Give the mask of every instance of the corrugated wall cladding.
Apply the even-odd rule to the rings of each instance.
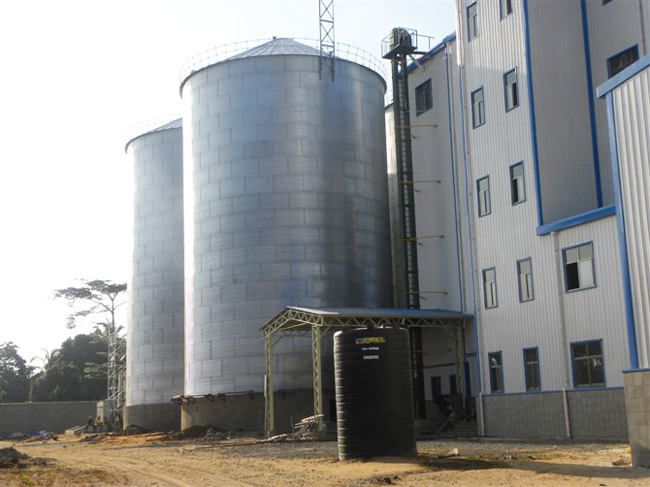
[[[390,306],[392,297],[383,97],[386,85],[377,74],[361,66],[345,61],[336,61],[336,80],[320,79],[318,56],[280,55],[225,61],[193,74],[183,86],[184,118],[191,128],[184,133],[186,152],[186,218],[192,218],[187,233],[186,353],[186,395],[263,389],[265,355],[259,327],[286,305],[325,307],[330,306],[373,307]],[[312,387],[310,340],[284,339],[274,349],[274,385],[281,390]]]
[[[458,216],[463,209],[456,193],[456,184],[462,174],[462,154],[458,148],[462,144],[456,132],[451,132],[449,89],[457,84],[457,73],[455,68],[453,43],[450,49],[443,49],[409,74],[411,132],[414,141],[412,147],[414,175],[416,229],[418,241],[419,286],[421,294],[421,307],[431,309],[444,309],[464,312],[462,271],[459,252],[462,244],[462,235],[460,226],[465,220],[459,221]],[[431,82],[433,103],[430,109],[418,115],[417,109],[416,88],[426,82]],[[453,110],[459,107],[453,99]]]
[[[645,32],[650,32],[650,5],[643,1],[620,1],[610,2],[604,5],[600,2],[585,2],[588,21],[589,43],[591,58],[591,70],[594,88],[600,85],[608,79],[607,59],[634,45],[638,45],[640,58],[645,56],[643,42],[639,42]],[[598,139],[598,149],[600,161],[600,172],[602,184],[604,205],[612,205],[614,201],[607,122],[607,114],[605,101],[596,97],[593,93]]]
[[[587,80],[585,50],[582,34],[582,18],[580,2],[556,2],[551,7],[545,2],[529,1],[530,51],[535,109],[539,171],[544,223],[554,222],[598,207],[590,115],[589,94]],[[549,26],[553,26],[553,35],[549,35]]]
[[[650,93],[650,69],[647,68],[614,90],[613,94],[615,111],[616,138],[625,226],[635,322],[639,363],[640,368],[650,368],[650,178]]]
[[[182,172],[182,129],[176,128],[142,135],[129,143],[128,152],[133,163],[134,181],[134,240],[132,270],[128,285],[126,406],[167,403],[174,395],[183,393],[183,313],[184,309],[183,286],[183,221]]]
[[[560,250],[592,241],[594,254],[593,258],[596,287],[578,291],[564,292],[563,298],[565,304],[567,339],[569,343],[602,339],[605,370],[605,379],[607,387],[623,387],[622,370],[628,369],[630,365],[625,324],[624,300],[623,296],[620,259],[615,217],[612,216],[583,225],[565,230],[559,233],[558,241]],[[563,289],[567,286],[563,280]]]

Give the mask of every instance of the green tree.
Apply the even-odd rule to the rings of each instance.
[[[124,340],[119,337],[120,328],[116,323],[116,310],[124,302],[118,302],[122,293],[126,291],[126,283],[117,284],[107,280],[83,280],[84,285],[80,287],[70,287],[54,291],[54,297],[67,300],[69,305],[77,309],[68,316],[67,326],[71,329],[75,327],[78,319],[87,317],[96,314],[107,314],[108,318],[96,324],[95,332],[101,334],[107,338],[107,393],[106,398],[114,402],[117,408],[121,407],[122,398],[119,392],[119,378],[124,369],[123,356],[124,358]],[[100,372],[95,368],[93,372]]]
[[[29,399],[30,378],[33,368],[27,365],[25,360],[18,353],[18,347],[12,342],[6,342],[0,346],[0,402],[25,402]]]
[[[105,398],[107,375],[106,367],[107,359],[107,339],[98,332],[94,332],[90,334],[81,334],[66,340],[62,343],[56,354],[52,356],[42,372],[33,378],[31,390],[31,401],[48,401],[99,400]]]

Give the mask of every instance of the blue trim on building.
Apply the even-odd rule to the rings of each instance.
[[[606,377],[606,372],[603,340],[601,337],[600,339],[584,340],[570,342],[569,346],[571,354],[572,380],[573,390],[596,390],[605,389],[607,384]],[[578,386],[576,384],[575,368],[574,345],[589,344],[587,343],[599,342],[600,346],[601,358],[603,374],[603,385],[601,386],[596,385]]]
[[[500,395],[505,393],[505,388],[503,368],[503,360],[502,351],[497,351],[488,353],[488,365],[490,372],[489,376],[490,378],[490,390],[491,394],[496,395]],[[495,388],[498,384],[495,385],[493,379],[492,368],[490,363],[492,357],[498,357],[499,368],[498,369],[498,374],[499,376],[497,380],[500,380],[501,384],[501,390],[495,390]]]
[[[432,58],[438,53],[445,49],[447,44],[452,41],[456,39],[456,33],[454,32],[443,38],[441,42],[432,49],[423,55],[419,58],[417,60],[420,65],[426,62]],[[407,67],[407,72],[410,72],[419,67],[415,62],[410,62]]]
[[[593,241],[588,241],[562,248],[562,262],[564,273],[564,292],[568,294],[588,290],[596,288],[597,284],[595,264],[594,245]],[[592,271],[593,285],[586,287],[580,287],[572,289],[568,289],[568,282],[567,269],[566,256],[567,250],[569,250],[585,246],[591,245],[592,260]]]
[[[616,133],[616,126],[613,97],[612,92],[608,92],[606,97],[610,155],[613,178],[614,199],[616,207],[617,225],[622,275],[622,281],[624,296],[624,303],[628,340],[628,347],[630,358],[630,367],[637,370],[639,365],[632,291],[625,225],[625,215],[622,200]],[[645,58],[650,62],[650,56]],[[627,70],[619,74],[624,74]]]
[[[532,391],[522,392],[502,393],[486,394],[486,396],[500,397],[509,396],[533,395],[554,394],[562,394],[565,392],[561,390],[550,390],[548,391]],[[581,388],[568,390],[567,393],[571,395],[575,393],[588,392],[601,392],[617,390],[624,390],[624,387],[616,386],[618,387],[605,387]]]
[[[616,214],[616,209],[615,205],[611,205],[586,212],[561,220],[537,227],[537,234],[539,236],[546,235],[552,232],[566,229],[588,223],[600,219],[611,216]]]
[[[602,207],[603,203],[601,173],[600,170],[600,161],[597,134],[597,129],[595,111],[595,93],[593,83],[588,23],[586,4],[586,0],[581,0],[581,7],[583,30],[583,34],[585,53],[587,81],[587,91],[589,102],[590,123],[592,143],[592,147],[594,162],[594,172],[596,188],[597,206]]]
[[[539,164],[538,147],[536,123],[534,95],[532,76],[531,45],[528,6],[528,0],[523,0],[524,26],[526,55],[527,87],[529,102],[529,107],[531,134],[531,139],[533,164],[535,179],[537,218],[538,218],[538,226],[541,227],[544,223],[541,189],[541,182]]]
[[[471,246],[473,231],[472,233],[471,218],[473,208],[470,203],[468,167],[467,162],[466,135],[465,133],[466,125],[464,110],[464,95],[462,77],[462,69],[459,65],[458,69],[459,73],[459,81],[461,125],[464,170],[466,209],[467,217],[469,249],[471,276],[472,294],[473,314],[474,336],[477,359],[477,371],[478,389],[479,395],[483,393],[482,382],[480,356],[480,345],[478,329],[479,327],[479,318],[477,314],[475,272],[473,271],[475,267],[473,250]]]
[[[524,364],[524,370],[525,388],[527,393],[534,392],[541,392],[542,387],[541,386],[540,362],[539,355],[539,347],[535,346],[536,347],[530,347],[524,348],[522,352]],[[529,387],[527,369],[528,363],[526,360],[526,351],[532,351],[535,350],[537,362],[537,366],[535,370],[535,374],[538,387],[534,389]]]
[[[639,369],[627,370],[623,370],[622,372],[623,374],[639,372],[650,372],[650,368],[637,368]]]
[[[532,269],[532,257],[525,257],[527,258],[517,260],[516,263],[518,281],[517,284],[518,289],[519,303],[524,303],[533,301],[535,298],[533,270]],[[520,281],[521,277],[520,268],[520,264],[527,261],[530,263],[531,288],[531,297],[528,299],[522,299],[521,290],[521,283]]]
[[[598,97],[602,98],[608,93],[637,74],[650,66],[650,54],[648,54],[623,70],[619,73],[599,86],[596,91]],[[611,150],[611,143],[610,145],[610,152]]]

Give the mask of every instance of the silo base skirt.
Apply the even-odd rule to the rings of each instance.
[[[223,394],[218,394],[203,396],[185,396],[181,406],[181,428],[184,430],[193,426],[211,426],[230,431],[250,431],[260,432],[264,431],[264,395],[260,392]],[[313,395],[311,389],[307,390],[297,390],[275,391],[275,421],[277,433],[291,432],[291,424],[313,414]]]
[[[179,430],[181,426],[181,414],[180,407],[170,401],[169,403],[126,406],[124,412],[123,424],[124,428],[132,425],[150,430],[167,432],[168,431]]]

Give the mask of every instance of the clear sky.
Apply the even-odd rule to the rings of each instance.
[[[0,250],[0,343],[14,341],[27,361],[57,347],[66,337],[91,330],[91,323],[72,332],[65,328],[66,304],[51,300],[53,290],[79,284],[77,278],[127,281],[130,259],[131,168],[124,149],[126,135],[134,124],[160,116],[180,113],[179,71],[183,63],[201,51],[232,42],[279,37],[319,39],[319,1],[224,0],[4,0],[0,6],[0,152],[2,159],[0,178],[0,215],[3,229]],[[409,27],[438,41],[455,30],[455,8],[453,0],[334,0],[336,41],[360,47],[381,58],[381,41],[393,27]]]

